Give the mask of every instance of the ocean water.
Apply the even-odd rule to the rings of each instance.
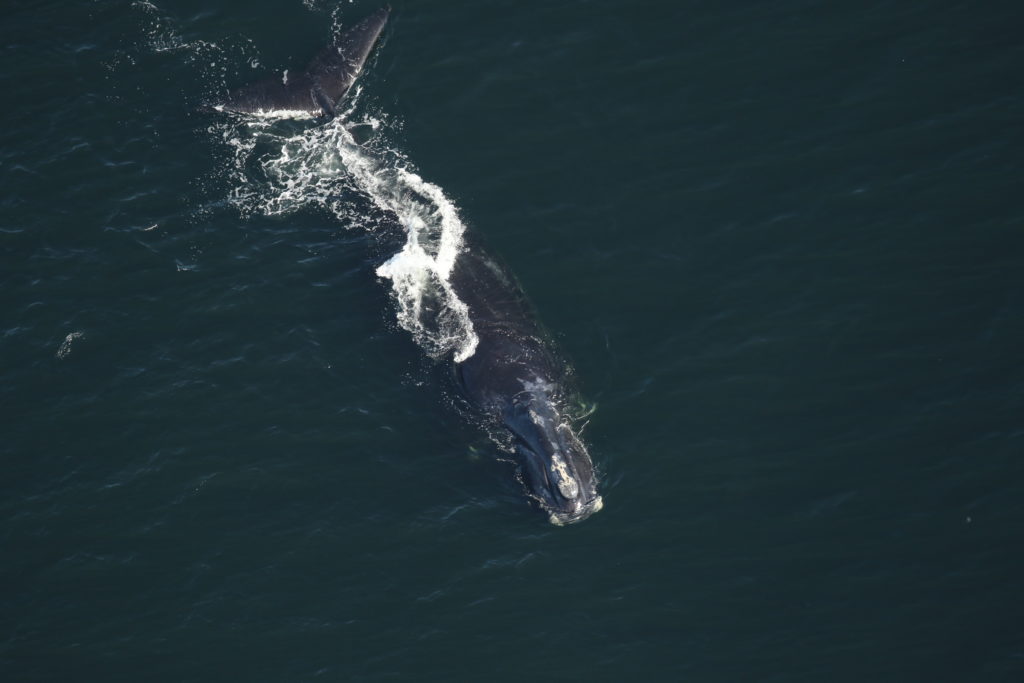
[[[304,63],[341,27],[377,9],[374,2],[103,1],[10,3],[0,27],[4,105],[0,139],[0,463],[0,679],[7,681],[522,681],[1024,681],[1024,369],[1019,359],[1024,330],[1024,117],[1022,11],[1011,2],[690,2],[393,0],[392,22],[339,123],[241,122],[201,110],[227,88]],[[486,434],[459,412],[446,379],[446,361],[468,341],[456,314],[423,328],[404,316],[426,282],[444,303],[443,266],[462,230],[474,231],[514,272],[567,359],[593,412],[584,434],[600,473],[605,509],[578,525],[554,527],[531,505]],[[381,226],[389,210],[420,231],[416,250]]]

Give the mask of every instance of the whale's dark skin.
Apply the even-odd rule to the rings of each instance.
[[[563,524],[582,520],[602,507],[592,461],[566,414],[568,367],[545,335],[517,283],[509,273],[468,236],[452,267],[449,282],[457,297],[465,304],[478,342],[472,355],[452,365],[455,382],[468,403],[491,423],[509,431],[528,494],[547,512],[552,523]],[[345,31],[310,63],[306,71],[288,80],[278,78],[243,87],[233,92],[219,109],[248,114],[286,110],[306,112],[313,116],[335,116],[339,102],[346,95],[377,41],[389,17],[390,8],[385,6]],[[404,235],[396,216],[392,229]]]
[[[495,423],[501,425],[511,433],[518,462],[528,491],[556,525],[582,520],[602,507],[591,458],[564,411],[571,397],[567,395],[568,365],[558,354],[537,321],[519,286],[508,272],[476,244],[468,243],[455,261],[450,279],[454,292],[467,307],[478,341],[472,356],[453,365],[456,382],[466,399]]]
[[[245,86],[231,92],[219,108],[225,111],[248,114],[258,114],[262,112],[287,111],[304,112],[311,116],[334,117],[337,112],[337,105],[350,89],[372,51],[390,15],[390,7],[386,5],[338,35],[333,43],[323,50],[310,62],[305,71],[293,74],[287,72],[283,75]]]

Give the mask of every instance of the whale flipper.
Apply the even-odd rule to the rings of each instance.
[[[390,7],[384,6],[339,35],[332,44],[320,52],[309,64],[304,72],[292,76],[286,71],[282,77],[264,80],[233,90],[219,108],[225,111],[250,114],[284,111],[305,112],[312,116],[322,115],[335,116],[337,104],[348,92],[373,49],[389,17]]]

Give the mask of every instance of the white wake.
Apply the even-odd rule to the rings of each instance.
[[[405,231],[405,244],[377,269],[377,275],[390,281],[399,323],[433,359],[465,360],[473,354],[478,343],[466,306],[455,294],[449,280],[462,245],[465,228],[457,209],[440,187],[421,178],[403,153],[386,143],[394,124],[384,118],[356,114],[361,89],[357,85],[347,96],[348,110],[323,126],[294,121],[296,112],[278,112],[256,117],[242,117],[226,114],[208,130],[230,149],[228,164],[221,172],[232,186],[227,199],[245,214],[286,215],[311,207],[321,207],[337,216],[342,224],[383,233],[376,217],[358,215],[357,203],[344,199],[356,192],[368,198]],[[178,23],[149,0],[134,0],[131,6],[138,14],[147,48],[153,53],[180,53],[193,65],[213,102],[227,90],[229,64],[245,61],[256,77],[260,63],[252,41],[224,44],[184,39]],[[348,128],[373,131],[368,142],[357,142]],[[133,59],[129,54],[110,63],[110,69]],[[340,21],[336,10],[331,16],[336,31]]]
[[[270,216],[286,215],[313,206],[324,208],[346,223],[373,232],[382,230],[375,217],[354,215],[352,202],[344,199],[355,191],[365,196],[403,228],[406,238],[404,245],[376,270],[377,275],[389,281],[396,306],[397,321],[432,358],[462,361],[473,355],[478,341],[464,303],[457,297],[449,280],[462,247],[465,228],[457,208],[440,187],[421,178],[402,153],[386,145],[387,122],[372,117],[353,123],[351,111],[321,126],[312,126],[293,134],[281,132],[281,123],[272,118],[232,118],[211,128],[233,151],[228,174],[234,186],[229,198],[245,213],[254,212]],[[349,129],[372,130],[369,142],[358,143]]]

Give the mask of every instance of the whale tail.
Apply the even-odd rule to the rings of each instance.
[[[304,112],[311,116],[334,116],[337,112],[337,105],[350,89],[372,51],[389,18],[390,6],[386,5],[337,36],[333,43],[319,53],[309,64],[304,72],[291,76],[286,70],[282,77],[269,79],[244,86],[231,92],[225,101],[215,108],[225,111],[248,114],[268,113],[281,111]]]

